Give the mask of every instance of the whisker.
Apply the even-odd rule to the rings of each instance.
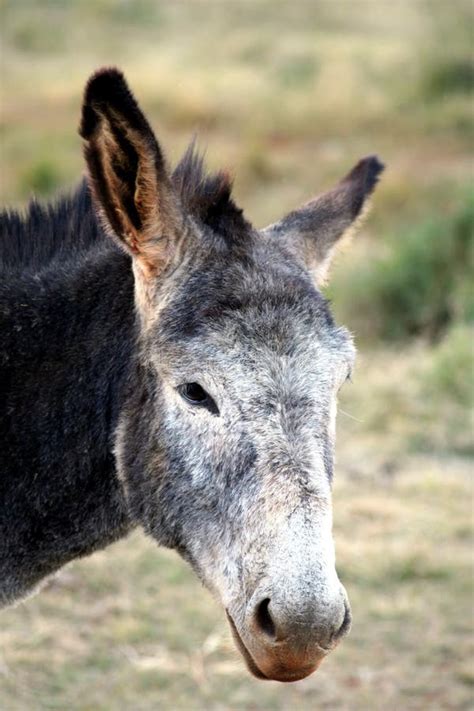
[[[343,414],[352,419],[360,423],[364,423],[364,420],[359,419],[351,414],[345,411],[340,408],[338,408],[338,412]]]

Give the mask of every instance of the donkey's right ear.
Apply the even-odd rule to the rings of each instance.
[[[143,277],[147,279],[159,274],[172,259],[183,224],[182,214],[167,171],[163,155],[153,132],[129,89],[121,72],[113,68],[100,70],[90,78],[85,89],[81,123],[79,131],[85,142],[84,150],[89,182],[96,207],[107,231],[131,253]]]

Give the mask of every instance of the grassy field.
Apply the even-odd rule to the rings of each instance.
[[[349,592],[355,618],[352,633],[310,679],[286,686],[252,680],[234,648],[221,610],[175,554],[158,549],[139,532],[103,552],[67,567],[35,598],[2,614],[0,630],[0,711],[67,709],[78,711],[243,711],[383,710],[469,709],[473,708],[472,430],[472,209],[467,197],[473,182],[473,14],[470,2],[433,0],[346,0],[153,2],[149,0],[5,1],[0,3],[2,25],[0,194],[2,203],[22,206],[32,193],[45,198],[74,185],[83,169],[77,128],[82,88],[89,73],[102,64],[118,64],[125,72],[173,163],[196,132],[212,167],[229,167],[235,174],[235,194],[257,225],[264,226],[343,175],[361,155],[377,152],[389,166],[374,200],[374,211],[353,245],[340,256],[329,291],[338,317],[355,331],[361,353],[353,384],[342,391],[338,424],[338,466],[334,494],[335,535],[340,575]]]

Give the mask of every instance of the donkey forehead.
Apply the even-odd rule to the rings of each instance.
[[[312,373],[320,380],[326,374],[351,365],[354,355],[354,348],[349,332],[335,325],[327,301],[304,275],[285,271],[257,269],[230,273],[225,271],[217,273],[211,270],[193,275],[181,285],[160,315],[156,333],[156,342],[160,350],[171,350],[169,360],[187,366],[204,368],[225,368],[230,377],[243,369],[257,372],[266,374],[269,380],[290,376],[293,371]]]

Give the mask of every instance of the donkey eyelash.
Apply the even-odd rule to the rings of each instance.
[[[352,369],[349,369],[346,373],[343,379],[339,380],[338,390],[339,390],[348,382],[352,383],[353,382],[352,377]]]

